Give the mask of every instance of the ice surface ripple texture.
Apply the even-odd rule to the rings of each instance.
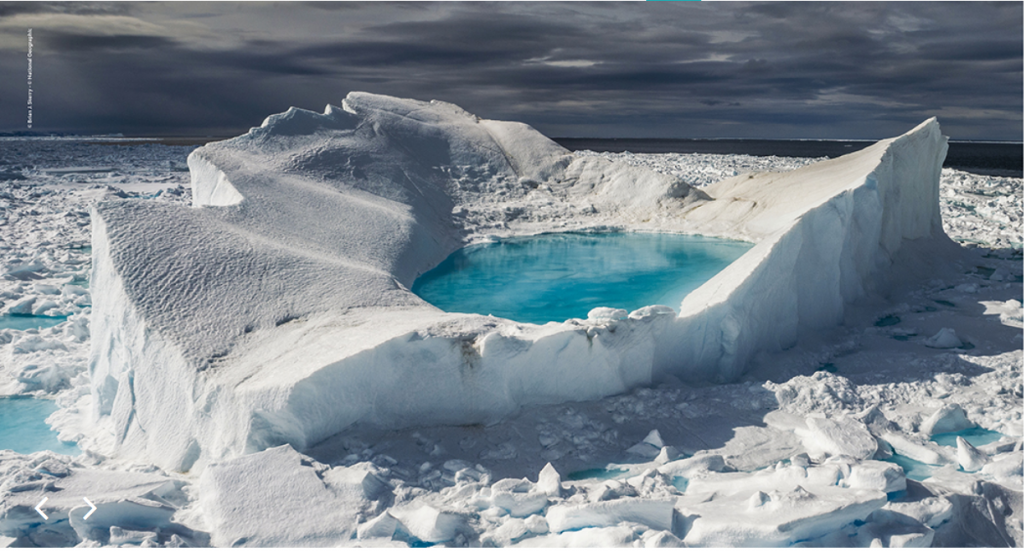
[[[648,384],[669,373],[685,380],[734,381],[754,354],[793,346],[801,331],[839,324],[849,303],[934,271],[935,252],[953,245],[941,230],[938,184],[945,143],[935,120],[851,155],[782,174],[743,175],[697,190],[675,176],[597,157],[572,155],[526,125],[479,119],[452,105],[354,93],[322,114],[293,109],[270,118],[244,136],[202,147],[189,157],[195,209],[139,201],[98,204],[93,217],[93,417],[110,420],[114,436],[109,453],[144,458],[174,470],[201,469],[205,462],[287,443],[301,450],[354,424],[390,427],[418,424],[487,422],[501,418],[525,404],[594,399]],[[597,315],[546,326],[439,311],[408,291],[414,279],[463,245],[490,238],[596,228],[694,233],[754,242],[753,249],[685,298],[677,311],[642,307],[621,321]]]

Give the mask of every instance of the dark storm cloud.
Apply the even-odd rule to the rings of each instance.
[[[343,1],[316,1],[292,2],[288,2],[294,5],[300,5],[306,8],[327,11],[346,11],[365,10],[370,7],[374,6],[377,2]],[[417,1],[395,1],[393,2],[388,2],[390,9],[399,10],[409,10],[424,11],[428,10],[428,3]]]
[[[939,115],[946,133],[961,139],[1021,139],[1021,4],[914,3],[580,4],[461,3],[229,4],[130,4],[56,4],[26,12],[18,5],[0,4],[0,39],[19,45],[25,30],[2,25],[6,21],[36,21],[62,6],[82,16],[49,28],[37,23],[37,118],[54,130],[142,133],[237,133],[292,105],[319,110],[353,90],[449,101],[485,117],[522,120],[553,136],[704,136],[877,138],[902,132],[929,116]],[[2,129],[20,130],[21,112],[0,112]],[[3,62],[0,76],[20,80],[18,62]],[[0,100],[20,97],[20,91],[2,90]],[[106,20],[117,28],[104,31]]]

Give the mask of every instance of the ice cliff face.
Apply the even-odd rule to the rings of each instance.
[[[664,339],[660,365],[673,372],[678,364],[691,374],[726,382],[738,376],[747,360],[756,352],[794,346],[800,333],[842,323],[845,304],[874,295],[884,295],[891,286],[903,280],[923,279],[941,269],[940,261],[953,245],[943,231],[938,207],[939,179],[947,145],[934,118],[900,137],[882,141],[855,153],[783,174],[741,175],[705,188],[714,199],[694,207],[686,216],[693,232],[747,239],[758,245],[685,299],[671,338]]]
[[[141,458],[179,472],[201,468],[208,462],[288,443],[301,450],[356,423],[389,427],[420,424],[487,422],[528,404],[590,399],[617,393],[670,373],[685,379],[728,380],[738,376],[752,353],[792,346],[801,330],[841,323],[845,304],[884,292],[928,251],[947,244],[938,213],[939,173],[946,146],[935,121],[851,155],[784,174],[745,175],[699,191],[674,177],[596,157],[575,156],[523,124],[479,119],[452,105],[354,93],[322,114],[294,109],[271,117],[245,135],[201,148],[190,155],[194,208],[126,201],[99,204],[93,217],[93,346],[90,360],[96,433],[88,436],[112,454]],[[700,233],[754,241],[754,249],[677,305],[645,307],[618,321],[600,316],[538,326],[489,317],[442,312],[407,291],[414,279],[463,245],[489,237],[597,228]]]

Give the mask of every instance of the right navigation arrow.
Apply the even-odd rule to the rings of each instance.
[[[83,520],[87,519],[94,513],[97,508],[91,501],[84,497],[83,498],[83,499],[87,505],[91,507],[90,511],[83,516]]]

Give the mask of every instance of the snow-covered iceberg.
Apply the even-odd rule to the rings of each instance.
[[[302,450],[356,423],[383,427],[493,421],[527,404],[593,399],[648,384],[668,374],[689,380],[727,381],[739,376],[753,353],[793,346],[801,331],[842,323],[845,305],[883,292],[927,262],[929,251],[951,244],[942,231],[938,203],[939,174],[947,143],[933,118],[899,138],[885,140],[856,153],[782,174],[743,175],[699,190],[670,175],[593,156],[574,155],[524,124],[480,119],[450,104],[353,93],[321,114],[295,109],[271,117],[243,136],[201,147],[190,156],[194,208],[124,200],[98,204],[93,214],[92,427],[88,445],[123,457],[143,459],[175,471],[197,470],[209,463],[285,444]],[[485,316],[441,312],[409,291],[414,279],[460,247],[494,237],[586,229],[683,232],[749,240],[757,245],[678,305],[644,307],[621,321],[600,316],[539,326]]]

